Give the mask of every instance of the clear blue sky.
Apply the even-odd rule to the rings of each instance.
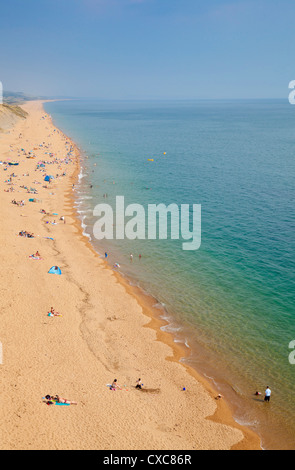
[[[295,61],[293,50],[295,35],[295,0],[9,0],[1,2],[0,15],[0,80],[5,90],[21,91],[49,96],[58,95],[92,97],[111,99],[137,99],[242,98],[288,98],[288,82],[295,79]]]

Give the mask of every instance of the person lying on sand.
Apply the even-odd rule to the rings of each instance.
[[[75,405],[79,404],[77,402],[68,400],[60,397],[57,394],[54,398],[54,400],[58,402],[59,403],[63,403],[68,404]]]
[[[48,404],[49,405],[56,403],[62,403],[70,405],[77,405],[77,402],[72,401],[62,398],[57,395],[55,397],[50,395],[46,395],[45,397],[46,401],[44,403]]]

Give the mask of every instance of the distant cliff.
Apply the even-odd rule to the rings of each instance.
[[[2,104],[1,106],[0,104],[0,132],[2,132],[14,126],[20,119],[24,119],[27,117],[27,113],[19,106],[15,105]]]
[[[39,99],[45,99],[41,97],[29,95],[22,92],[3,91],[3,101],[5,104],[18,105],[24,103],[24,102]]]

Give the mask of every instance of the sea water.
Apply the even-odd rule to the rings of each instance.
[[[289,361],[289,343],[295,339],[294,280],[294,197],[295,109],[287,100],[143,102],[79,100],[46,103],[45,108],[55,122],[83,151],[80,182],[76,190],[76,207],[85,233],[100,253],[107,252],[110,264],[119,263],[121,274],[156,298],[161,315],[167,319],[176,341],[183,341],[192,351],[187,361],[201,372],[228,398],[237,421],[250,426],[261,435],[263,448],[295,448],[295,402],[293,392],[295,368]],[[124,196],[126,205],[136,202],[146,208],[149,204],[202,204],[202,242],[199,251],[183,251],[182,240],[96,240],[93,234],[94,217],[93,210],[97,204],[106,203],[115,208],[116,196]],[[263,394],[267,384],[272,390],[271,404],[264,404],[263,398],[253,395],[258,390]]]

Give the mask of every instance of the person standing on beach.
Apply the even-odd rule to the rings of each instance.
[[[264,401],[266,402],[270,402],[271,391],[268,385],[265,391],[265,396]]]
[[[136,382],[136,387],[134,388],[138,389],[142,389],[143,385],[141,379],[139,378]]]

